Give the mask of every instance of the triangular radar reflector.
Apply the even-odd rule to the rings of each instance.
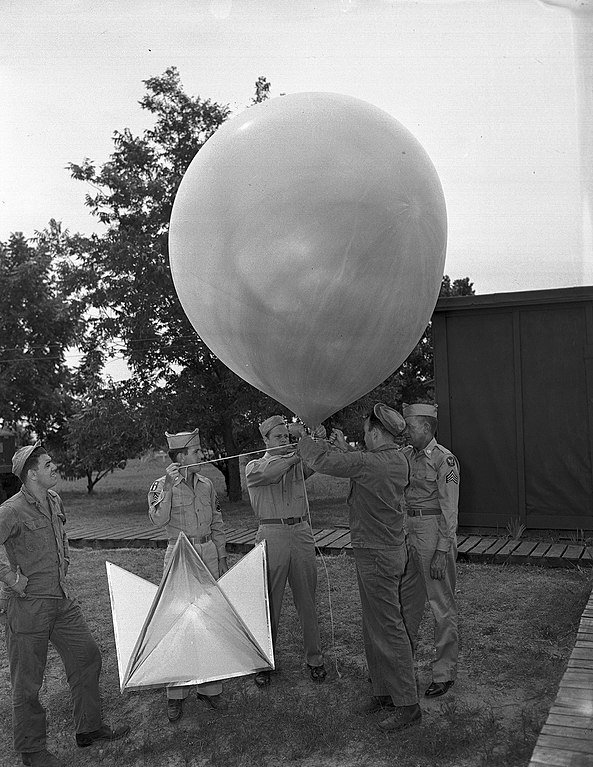
[[[273,667],[273,657],[270,652],[271,636],[265,577],[261,578],[260,565],[264,560],[260,549],[243,569],[243,578],[254,576],[254,582],[247,584],[248,604],[244,606],[238,587],[233,587],[234,575],[229,580],[232,603],[182,532],[174,549],[169,567],[146,613],[142,626],[137,630],[138,620],[134,622],[134,647],[129,652],[131,621],[121,618],[121,605],[115,608],[112,588],[112,608],[116,637],[120,637],[122,649],[118,649],[118,663],[129,657],[121,689],[173,685],[190,685],[246,674]],[[264,615],[258,610],[257,620],[248,619],[264,642],[262,647],[242,615],[247,616],[251,599],[264,604]]]
[[[218,584],[242,619],[258,644],[265,654],[270,664],[274,665],[274,656],[271,632],[270,611],[267,583],[267,570],[266,543],[262,541],[240,560],[218,580]]]
[[[110,562],[106,562],[107,575],[110,595],[118,668],[121,690],[123,691],[124,676],[137,640],[158,590],[157,586],[144,579],[117,566]]]

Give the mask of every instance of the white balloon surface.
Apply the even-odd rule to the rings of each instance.
[[[409,131],[391,116],[362,100],[331,93],[302,93],[273,99],[252,107],[221,126],[196,155],[179,186],[170,221],[170,261],[175,287],[185,312],[201,338],[231,370],[293,411],[308,425],[315,425],[378,385],[404,361],[428,324],[439,292],[446,251],[446,210],[441,184],[428,155]]]

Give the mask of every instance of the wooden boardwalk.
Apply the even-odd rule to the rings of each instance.
[[[519,540],[498,537],[460,534],[457,538],[459,560],[499,564],[532,564],[554,567],[593,567],[593,547],[577,544]],[[166,548],[167,538],[164,528],[157,528],[147,523],[132,523],[108,528],[104,522],[83,525],[69,522],[66,527],[70,544],[74,547],[109,548],[137,548],[141,547]],[[352,551],[349,528],[313,528],[316,546],[323,555],[348,554]],[[231,553],[245,553],[253,547],[256,532],[255,528],[234,527],[226,526],[227,550]]]
[[[593,591],[582,615],[574,649],[569,659],[567,669],[560,683],[558,692],[535,746],[529,767],[591,767],[593,763]]]

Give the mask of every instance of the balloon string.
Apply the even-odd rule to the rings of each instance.
[[[329,574],[326,562],[321,550],[315,542],[315,547],[320,557],[325,571],[327,586],[331,634],[331,641],[335,668],[338,678],[342,677],[338,667],[337,654],[335,640],[335,630],[331,594],[331,586]],[[305,478],[304,467],[302,458],[300,464],[304,491],[304,495],[307,514],[310,527],[312,528],[311,516],[306,483]]]
[[[185,464],[182,468],[186,468],[224,461],[265,452],[270,452],[274,450],[282,449],[286,449],[286,445],[280,446],[264,448],[257,450],[249,452],[242,453],[231,456],[226,456],[221,458],[201,461],[197,463]]]

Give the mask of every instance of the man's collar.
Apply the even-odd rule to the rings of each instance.
[[[429,458],[434,448],[437,444],[436,438],[433,437],[427,445],[423,449],[419,450],[414,449],[415,454],[424,453]]]

